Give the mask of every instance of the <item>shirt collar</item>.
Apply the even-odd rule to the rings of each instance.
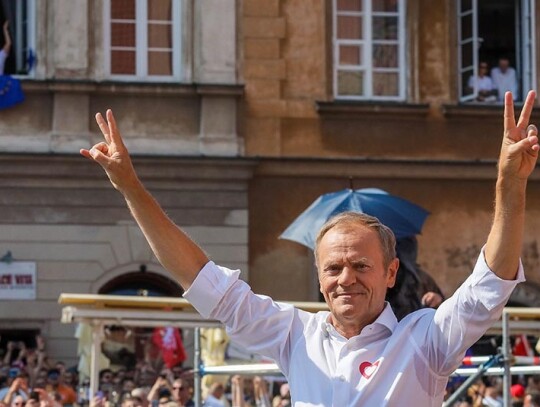
[[[371,325],[380,325],[385,327],[392,333],[397,325],[398,324],[397,319],[389,303],[385,301],[385,306],[382,312],[377,318]],[[337,332],[333,326],[329,323],[330,317],[330,313],[328,313],[321,323],[321,329],[325,332],[333,332],[335,331],[338,336]]]
[[[384,326],[393,332],[398,323],[395,315],[389,303],[385,301],[385,306],[379,317],[375,320],[374,324],[380,324]]]

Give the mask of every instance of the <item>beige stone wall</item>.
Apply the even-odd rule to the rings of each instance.
[[[138,271],[141,264],[146,265],[148,271],[171,277],[158,263],[136,225],[127,222],[116,226],[102,226],[30,225],[4,224],[0,229],[0,252],[4,253],[9,249],[17,260],[37,262],[37,295],[35,301],[18,300],[4,301],[0,311],[0,327],[5,328],[38,328],[47,338],[47,348],[51,359],[64,361],[69,365],[75,364],[77,342],[74,336],[75,324],[64,325],[59,322],[62,306],[57,302],[61,293],[97,293],[104,284],[116,277],[125,273]],[[202,248],[219,263],[232,268],[242,268],[247,277],[247,231],[245,225],[185,227],[185,231],[199,242]]]
[[[0,254],[10,251],[15,260],[35,262],[37,266],[37,297],[35,301],[12,300],[3,302],[0,308],[0,326],[4,329],[39,329],[46,337],[51,358],[64,361],[70,365],[75,362],[77,341],[73,338],[75,326],[60,324],[61,306],[57,303],[60,293],[97,293],[107,282],[126,273],[138,271],[141,264],[146,265],[147,271],[168,276],[152,253],[142,234],[132,219],[120,194],[113,189],[99,167],[82,158],[59,157],[13,156],[0,154],[0,187],[3,192],[0,196]],[[135,165],[143,181],[173,220],[198,242],[211,258],[228,267],[242,270],[242,278],[249,279],[247,181],[251,176],[251,164],[216,160],[177,160],[135,159]]]

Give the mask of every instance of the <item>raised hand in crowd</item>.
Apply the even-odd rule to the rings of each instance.
[[[12,383],[10,387],[3,400],[7,405],[11,405],[14,398],[18,395],[23,395],[26,399],[29,393],[27,378],[19,374],[19,377],[15,378]]]
[[[162,372],[157,378],[148,394],[147,398],[149,402],[159,399],[164,389],[168,390],[169,394],[172,394],[172,388],[170,382],[167,377],[167,373]]]
[[[262,378],[258,376],[253,377],[254,392],[256,405],[258,407],[271,407],[271,403],[268,391],[268,383]]]
[[[231,389],[232,407],[246,407],[244,396],[244,378],[239,375],[235,375],[231,377]]]

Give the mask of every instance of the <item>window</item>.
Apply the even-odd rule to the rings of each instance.
[[[535,39],[534,26],[535,4],[534,0],[458,0],[458,75],[459,97],[461,102],[477,101],[484,102],[502,102],[505,90],[513,90],[515,100],[521,100],[528,89],[536,89]],[[490,99],[486,100],[482,93],[487,91],[490,83],[493,91]],[[503,80],[499,80],[501,69],[505,74]]]
[[[334,54],[334,95],[336,99],[377,100],[392,100],[397,101],[405,99],[405,0],[333,0],[333,13],[334,17],[333,32]]]
[[[181,39],[181,0],[106,0],[104,9],[105,33],[105,63],[108,76],[115,79],[155,81],[171,81],[180,79],[181,55],[180,49]]]
[[[35,51],[35,0],[5,0],[1,2],[0,11],[0,25],[9,20],[9,31],[12,43],[9,55],[5,62],[4,73],[12,75],[28,75],[32,72],[36,62]],[[3,33],[0,29],[1,43],[2,48],[5,43],[5,39]]]

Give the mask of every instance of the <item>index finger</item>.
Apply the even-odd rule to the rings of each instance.
[[[109,129],[106,122],[101,113],[97,113],[95,116],[96,121],[108,145],[109,144],[111,143],[111,139],[109,135]]]
[[[118,145],[124,146],[123,145],[123,141],[119,132],[117,126],[113,113],[111,109],[108,109],[106,113],[109,130],[109,134],[111,138],[112,141]]]
[[[523,130],[527,127],[534,104],[535,96],[536,98],[536,94],[535,92],[531,90],[528,94],[520,115],[517,126]]]
[[[505,93],[504,102],[504,126],[505,130],[516,127],[515,121],[515,117],[513,99],[511,92],[507,92]]]

